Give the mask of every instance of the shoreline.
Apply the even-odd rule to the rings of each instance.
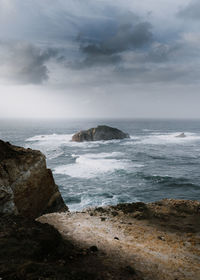
[[[40,152],[15,146],[0,140],[0,197],[1,201],[0,210],[0,278],[6,280],[122,280],[199,280],[200,270],[199,264],[200,260],[200,201],[168,199],[146,204],[142,202],[126,203],[110,206],[91,208],[78,212],[69,212],[56,185],[51,171],[46,166],[45,156]]]

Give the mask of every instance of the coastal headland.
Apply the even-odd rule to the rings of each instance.
[[[200,280],[200,202],[196,201],[167,199],[160,201],[146,204],[141,202],[87,209],[80,212],[69,212],[63,201],[50,170],[46,169],[45,158],[40,152],[22,148],[1,141],[0,158],[0,246],[0,278],[5,279],[50,279],[86,280],[91,279],[111,279],[116,280],[120,279],[179,280]]]

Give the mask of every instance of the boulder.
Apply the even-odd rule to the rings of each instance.
[[[0,140],[0,213],[13,213],[28,217],[35,218],[45,213],[49,213],[59,211],[64,211],[68,210],[63,200],[56,184],[55,184],[51,170],[47,169],[46,164],[45,156],[39,151],[14,146],[9,143]]]
[[[185,138],[186,137],[185,133],[182,133],[176,136],[174,137],[181,138]]]
[[[86,130],[81,131],[73,135],[72,140],[73,141],[77,142],[90,141],[96,141],[107,140],[120,139],[129,138],[130,136],[126,133],[125,133],[120,130],[119,129],[110,127],[105,125],[102,125],[95,128],[93,128]]]

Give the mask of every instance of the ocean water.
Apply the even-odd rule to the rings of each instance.
[[[55,180],[66,203],[72,211],[79,210],[90,206],[111,205],[124,202],[132,202],[141,201],[148,202],[158,200],[165,198],[174,198],[200,200],[200,120],[78,120],[22,120],[0,120],[0,139],[25,147],[40,150],[46,155],[48,167],[52,169]],[[116,127],[131,135],[130,139],[106,141],[77,143],[71,142],[72,134],[80,130],[96,126],[100,124],[104,124]],[[186,138],[176,138],[175,136],[183,132],[186,134]]]

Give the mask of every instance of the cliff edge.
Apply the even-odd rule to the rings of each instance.
[[[128,204],[121,204],[116,206],[100,207],[75,213],[59,213],[45,215],[39,218],[40,222],[52,224],[60,232],[63,237],[77,245],[82,246],[83,249],[92,246],[97,250],[100,261],[105,264],[111,267],[111,275],[104,278],[107,279],[120,279],[177,280],[200,280],[200,202],[183,200],[166,199],[161,201],[147,204],[141,202]],[[120,277],[120,272],[123,273]]]
[[[41,152],[12,145],[10,143],[0,140],[0,213],[10,213],[19,214],[26,217],[35,218],[45,213],[48,213],[68,210],[54,181],[51,170],[47,169],[45,157]]]

